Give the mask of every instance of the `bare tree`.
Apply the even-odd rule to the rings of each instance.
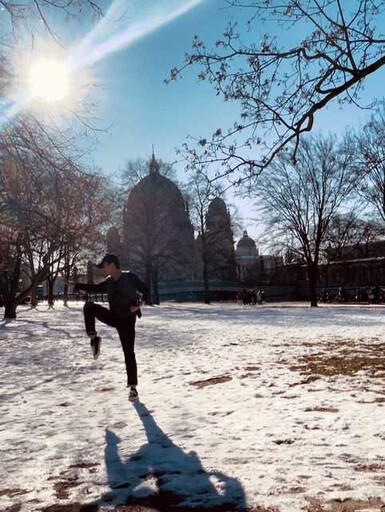
[[[355,209],[350,212],[342,215],[338,214],[332,218],[325,236],[325,245],[323,255],[325,261],[348,259],[352,259],[352,247],[354,250],[355,254],[359,254],[363,258],[369,257],[369,246],[374,242],[379,240],[385,236],[385,228],[383,224],[374,218],[363,218],[359,216],[359,212]]]
[[[263,173],[258,184],[258,201],[267,220],[270,237],[279,239],[292,250],[304,258],[307,266],[311,300],[311,306],[317,306],[317,293],[318,269],[323,245],[333,217],[338,213],[345,200],[351,195],[355,185],[355,174],[351,168],[354,155],[354,145],[347,139],[337,147],[331,137],[327,139],[317,138],[305,138],[297,149],[297,157],[295,165],[287,152],[283,153],[272,164],[268,173]]]
[[[49,288],[48,299],[49,303],[53,306],[53,286],[58,275],[64,273],[65,282],[69,281],[74,267],[85,259],[89,260],[89,255],[94,254],[104,246],[104,239],[103,232],[110,221],[110,215],[114,205],[110,200],[109,190],[105,178],[97,174],[86,173],[84,169],[75,168],[57,177],[56,195],[57,214],[60,220],[56,231],[58,249],[54,255],[47,280]],[[64,284],[64,301],[67,301],[68,286]]]
[[[355,0],[343,2],[339,0],[254,0],[247,2],[240,0],[228,0],[228,4],[249,11],[249,33],[237,34],[238,27],[235,23],[230,25],[212,49],[195,37],[192,53],[186,57],[185,64],[171,71],[170,80],[178,78],[184,69],[193,65],[200,66],[199,79],[210,81],[217,94],[225,100],[238,102],[241,107],[241,115],[227,131],[220,126],[212,136],[198,139],[198,148],[185,145],[183,151],[194,165],[198,162],[205,163],[220,162],[221,169],[215,172],[212,179],[226,176],[232,184],[252,179],[265,169],[282,150],[290,147],[290,153],[295,163],[301,135],[313,129],[317,114],[332,102],[359,104],[361,90],[366,79],[378,71],[385,63],[385,37],[382,28],[385,1]],[[252,41],[253,25],[264,21],[266,29],[275,34],[277,28],[288,31],[287,46],[282,42],[285,38],[274,35],[265,34],[260,41]]]
[[[357,188],[357,192],[366,202],[369,208],[373,209],[377,217],[384,223],[385,221],[385,119],[385,109],[382,109],[372,116],[371,120],[365,124],[356,137],[358,162],[358,170],[360,177]]]
[[[86,11],[91,17],[98,18],[102,16],[101,2],[94,0],[28,0],[21,2],[16,2],[12,0],[1,0],[0,4],[2,12],[3,31],[0,40],[0,44],[5,47],[12,47],[19,39],[21,35],[25,37],[27,27],[30,31],[32,44],[36,33],[43,26],[45,30],[54,41],[60,43],[60,37],[56,31],[52,19],[52,15],[61,16],[61,19],[75,18],[79,16],[83,16]]]
[[[187,187],[189,192],[187,198],[189,205],[189,209],[194,227],[198,234],[198,238],[197,242],[199,247],[198,251],[200,256],[203,282],[204,286],[204,303],[210,304],[209,264],[210,258],[210,238],[206,221],[209,207],[211,203],[221,192],[218,184],[211,183],[206,177],[202,169],[198,169],[192,174]]]
[[[3,150],[0,154],[1,161],[0,174],[0,228],[7,236],[7,242],[2,248],[2,265],[0,269],[0,285],[7,318],[15,318],[17,306],[34,290],[39,283],[53,275],[54,265],[59,272],[64,254],[68,257],[76,253],[84,242],[95,236],[108,215],[107,207],[101,200],[100,191],[104,183],[100,177],[87,174],[76,163],[70,154],[65,140],[49,138],[44,135],[45,131],[41,132],[38,125],[32,126],[24,122],[16,127],[10,126],[2,132],[0,139]],[[26,276],[21,289],[19,282],[23,274]]]

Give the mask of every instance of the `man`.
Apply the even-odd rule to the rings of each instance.
[[[135,337],[135,327],[136,317],[141,315],[140,309],[142,302],[138,291],[142,296],[142,300],[147,301],[150,291],[135,273],[122,271],[118,257],[113,254],[106,254],[98,266],[106,279],[98,285],[75,283],[74,290],[80,289],[89,292],[108,293],[109,309],[89,301],[84,306],[84,318],[86,332],[90,338],[91,348],[94,358],[97,359],[100,353],[101,337],[96,334],[95,323],[96,319],[117,329],[120,339],[124,354],[127,376],[127,386],[129,390],[129,400],[134,401],[138,398],[137,383],[137,367],[134,349]]]

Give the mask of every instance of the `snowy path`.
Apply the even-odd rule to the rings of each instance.
[[[97,364],[91,360],[88,340],[83,333],[81,306],[56,307],[54,311],[21,309],[17,321],[0,325],[0,511],[76,510],[68,508],[49,508],[55,504],[91,504],[87,511],[109,509],[122,502],[152,505],[154,510],[160,499],[169,511],[174,505],[203,506],[212,510],[233,510],[249,506],[284,512],[327,510],[340,500],[364,500],[360,510],[379,511],[385,496],[385,309],[376,308],[244,308],[234,305],[166,304],[156,308],[145,308],[143,319],[138,322],[136,352],[138,358],[141,403],[134,407],[127,401],[123,357],[115,331],[101,325],[102,352]]]

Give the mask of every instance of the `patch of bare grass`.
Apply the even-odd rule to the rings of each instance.
[[[232,377],[228,375],[223,375],[221,376],[215,377],[204,380],[192,382],[190,384],[195,386],[199,389],[212,385],[215,385],[230,381],[232,380]]]
[[[355,512],[367,510],[371,510],[380,512],[385,510],[384,502],[378,498],[373,498],[366,500],[356,500],[352,499],[340,500],[333,500],[325,504],[321,503],[319,500],[313,499],[309,499],[309,504],[306,512]]]
[[[328,342],[328,350],[317,352],[317,353],[300,357],[298,363],[290,367],[291,370],[308,376],[317,377],[324,376],[328,377],[341,375],[352,376],[361,371],[364,371],[372,375],[381,376],[385,376],[385,344],[376,342],[371,343],[371,340],[339,340],[334,343]],[[298,384],[306,384],[313,380],[309,378]],[[320,340],[320,347],[327,342]]]

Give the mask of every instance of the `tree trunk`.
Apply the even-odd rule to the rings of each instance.
[[[64,266],[62,274],[64,282],[63,291],[63,305],[68,308],[68,296],[69,288],[67,283],[70,281],[70,270],[69,255],[68,246],[66,246],[64,252]]]
[[[54,284],[55,281],[53,279],[49,279],[47,280],[48,294],[48,305],[51,309],[54,305],[54,300],[53,296]]]
[[[10,275],[4,274],[6,275],[1,276],[1,285],[4,304],[5,308],[4,315],[4,319],[16,319],[16,311],[18,304],[18,302],[16,298],[19,284],[19,280],[21,276],[21,254],[18,250],[18,252],[12,272]]]
[[[68,284],[65,282],[63,290],[63,305],[66,307],[68,307]]]
[[[160,303],[159,295],[158,284],[156,281],[154,281],[153,286],[153,304],[159,305]]]
[[[159,297],[158,278],[158,274],[157,269],[154,269],[153,274],[152,282],[153,286],[153,302],[154,304],[159,305],[160,303]]]
[[[14,299],[13,301],[9,301],[5,303],[5,306],[4,319],[16,319],[16,309],[18,304],[17,303]]]
[[[206,258],[204,258],[203,263],[203,272],[204,292],[204,303],[206,304],[210,304],[210,292],[209,283],[207,263]]]
[[[153,286],[153,276],[151,260],[150,262],[146,262],[145,266],[145,270],[146,274],[145,277],[145,281],[146,285],[149,290],[150,294],[148,298],[148,303],[149,305],[153,305],[153,291],[154,293]]]
[[[38,304],[37,289],[37,282],[33,287],[31,291],[31,306],[32,308],[36,308]]]
[[[310,289],[310,295],[311,307],[317,307],[318,303],[317,292],[318,270],[318,266],[314,263],[308,266],[309,283]]]

